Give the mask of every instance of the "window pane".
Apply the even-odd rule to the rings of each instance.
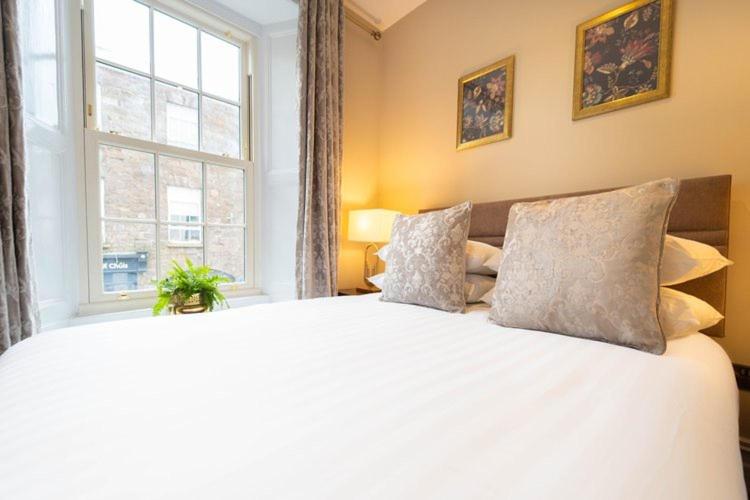
[[[172,259],[183,265],[186,257],[196,264],[203,263],[203,237],[201,224],[203,217],[202,196],[202,163],[166,156],[160,156],[159,161],[160,201],[161,220],[165,222],[175,222],[179,224],[165,224],[160,227],[160,270],[162,276],[172,268]]]
[[[178,246],[183,243],[194,243],[200,245],[202,241],[202,228],[199,226],[177,225],[169,225],[168,230],[168,235],[169,243]]]
[[[146,78],[102,64],[97,64],[97,83],[98,121],[100,130],[146,140],[151,140],[151,111],[150,80]]]
[[[207,222],[217,224],[244,224],[245,203],[244,196],[245,189],[244,173],[241,169],[208,165],[206,174],[207,204]]]
[[[95,0],[95,25],[96,57],[105,59],[150,74],[150,52],[149,7],[132,0]]]
[[[159,156],[159,164],[160,220],[166,222],[202,223],[202,163],[168,156]]]
[[[181,241],[170,241],[170,232],[180,230],[179,226],[166,225],[162,225],[160,231],[160,272],[162,277],[171,270],[173,265],[172,261],[174,260],[184,267],[185,259],[189,259],[196,265],[202,265],[203,261],[203,246],[202,241],[185,242]],[[194,229],[201,231],[201,226],[193,226]]]
[[[154,46],[155,72],[156,76],[177,83],[196,88],[198,87],[197,69],[198,63],[197,47],[198,39],[198,31],[189,25],[177,20],[172,17],[154,10]]]
[[[101,181],[102,209],[102,215],[106,217],[140,219],[155,219],[155,179],[154,158],[153,154],[111,146],[100,146],[99,155]]]
[[[29,168],[28,176],[30,199],[29,208],[30,230],[33,235],[31,242],[33,250],[33,262],[37,284],[37,296],[40,301],[65,297],[66,291],[61,275],[67,264],[63,251],[54,251],[50,249],[65,241],[70,236],[64,230],[66,226],[62,208],[63,204],[60,191],[49,188],[61,186],[65,160],[64,153],[52,152],[46,147],[29,142],[27,151]]]
[[[198,189],[171,186],[167,186],[167,218],[170,223],[184,223],[182,224],[170,224],[168,227],[168,238],[170,243],[175,244],[186,243],[184,244],[202,243],[202,228],[196,224],[201,223],[202,205],[202,191]]]
[[[102,267],[103,275],[103,291],[112,292],[149,289],[154,288],[153,281],[156,277],[155,267],[156,231],[154,224],[130,223],[105,221],[102,225],[103,257]]]
[[[46,124],[56,128],[58,124],[58,88],[57,61],[55,0],[28,0],[20,3],[23,74],[24,100],[25,111]]]
[[[240,128],[239,107],[206,97],[202,98],[202,150],[207,152],[236,158],[240,158]]]
[[[198,120],[198,94],[173,86],[156,82],[155,91],[156,113],[156,142],[197,150],[199,145]]]
[[[237,102],[239,102],[240,48],[201,31],[201,62],[202,88],[203,92]]]
[[[245,281],[244,270],[245,240],[245,231],[243,228],[225,227],[216,227],[210,226],[207,229],[206,252],[206,262],[215,271],[229,278],[233,281],[241,282]]]

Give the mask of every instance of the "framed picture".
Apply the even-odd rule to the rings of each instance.
[[[460,78],[458,84],[457,138],[456,147],[458,151],[510,138],[511,133],[513,102],[514,55],[506,58]]]
[[[577,26],[573,108],[573,120],[579,119],[664,98],[669,96],[672,35],[672,0],[636,0]]]

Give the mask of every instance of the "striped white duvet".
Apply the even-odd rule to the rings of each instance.
[[[486,313],[450,314],[425,308],[379,302],[375,295],[265,305],[191,317],[166,317],[96,325],[49,332],[20,343],[0,358],[0,499],[104,500],[109,499],[349,499],[745,499],[737,436],[737,392],[728,358],[717,344],[701,334],[671,342],[664,356],[546,333],[505,329],[486,323]]]

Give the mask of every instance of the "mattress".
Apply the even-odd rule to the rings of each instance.
[[[626,348],[547,333],[502,328],[488,323],[486,309],[456,315],[426,308],[381,302],[373,295],[269,304],[196,316],[164,317],[85,326],[43,333],[16,345],[0,358],[0,498],[9,500],[204,499],[667,499],[746,499],[738,446],[738,393],[728,357],[714,341],[699,333],[670,342],[665,355],[657,356]]]

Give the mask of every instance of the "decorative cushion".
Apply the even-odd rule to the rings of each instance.
[[[466,274],[465,278],[464,287],[465,303],[475,303],[483,301],[483,296],[492,294],[495,284],[495,277],[475,274]],[[381,273],[367,278],[369,282],[378,288],[382,290],[385,277],[385,273]]]
[[[679,185],[675,179],[664,179],[629,188],[593,195],[515,204],[511,209],[490,319],[503,326],[547,331],[613,343],[659,354],[664,353],[666,342],[658,319],[659,297],[659,274],[666,227]]]
[[[659,320],[666,339],[671,340],[704,330],[713,326],[722,320],[724,316],[708,303],[696,297],[670,288],[662,287],[660,293]],[[481,296],[481,302],[485,302],[491,306],[494,301],[494,289]]]
[[[497,272],[499,261],[502,251],[501,249],[485,243],[469,240],[467,242],[465,257],[466,259],[466,273],[494,276]],[[376,254],[381,260],[387,263],[389,259],[390,245],[384,245]]]
[[[465,254],[472,206],[469,201],[451,208],[413,216],[396,215],[393,226],[384,283],[382,289],[381,300],[421,305],[453,312],[463,311],[465,304],[464,286],[465,268]]]
[[[734,263],[725,257],[714,247],[692,240],[666,235],[661,273],[661,285],[673,285],[682,283],[708,275]]]
[[[733,264],[731,260],[723,256],[715,247],[699,242],[670,235],[666,235],[665,240],[661,271],[661,286],[669,286],[682,283],[711,274]],[[489,259],[484,262],[483,267],[490,270],[492,275],[497,273],[502,257],[502,250],[498,249]],[[474,272],[467,267],[467,272]]]

